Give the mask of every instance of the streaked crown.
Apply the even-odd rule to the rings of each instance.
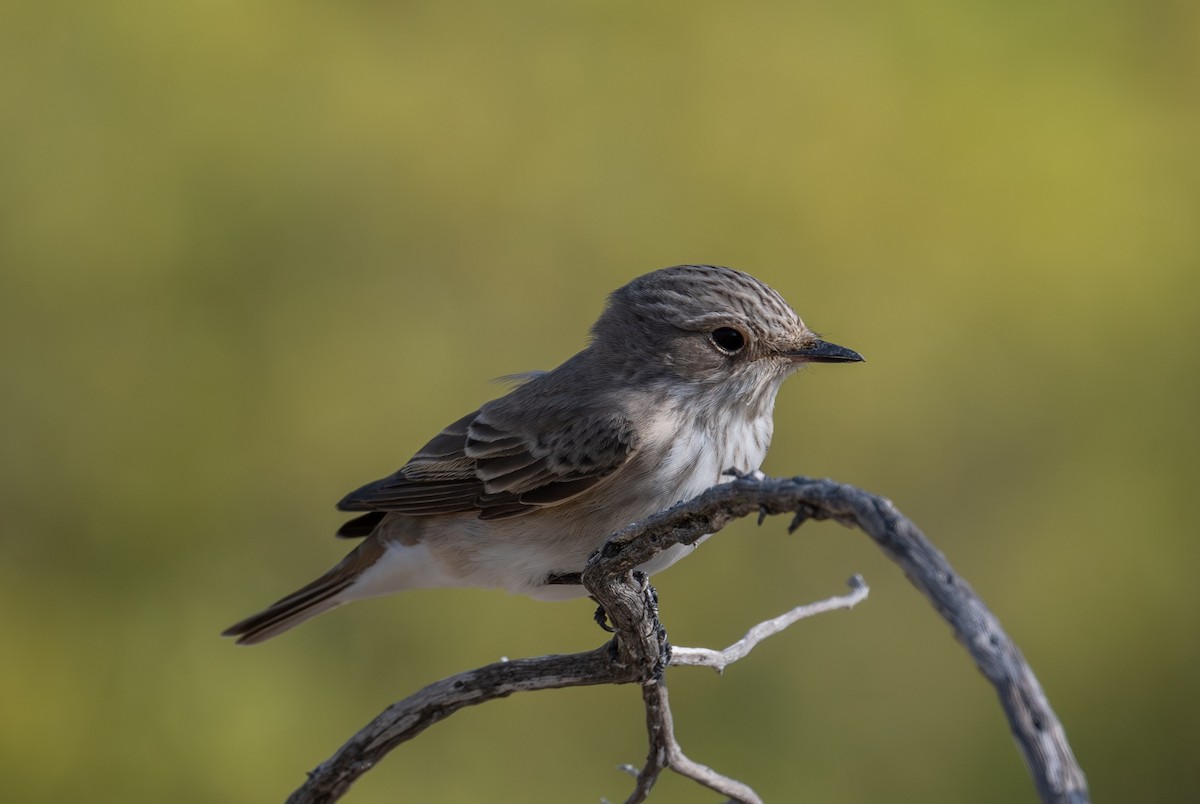
[[[612,293],[605,311],[593,327],[593,334],[599,338],[621,340],[630,324],[648,328],[661,324],[694,332],[720,323],[740,325],[763,342],[789,341],[809,334],[799,316],[776,291],[750,275],[727,267],[708,265],[680,265],[648,273],[635,279]]]

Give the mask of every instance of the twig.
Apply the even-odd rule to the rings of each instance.
[[[638,775],[637,785],[632,795],[626,800],[626,804],[638,804],[646,800],[650,791],[663,769],[670,769],[716,792],[726,796],[737,804],[762,804],[762,799],[749,787],[687,757],[675,737],[666,684],[662,681],[643,685],[643,698],[646,708],[650,748],[646,765]]]
[[[637,774],[637,787],[625,804],[636,804],[645,800],[663,769],[670,769],[741,804],[761,804],[761,800],[751,788],[687,757],[675,737],[665,681],[643,685],[643,698],[645,702],[650,746],[645,767]],[[800,620],[838,609],[851,608],[868,596],[869,588],[860,576],[856,575],[847,581],[852,590],[849,594],[810,604],[799,606],[784,614],[753,626],[742,639],[722,651],[709,649],[672,646],[669,665],[674,666],[708,666],[721,673],[726,666],[747,656],[759,642],[784,630]]]
[[[670,666],[709,666],[721,674],[725,667],[745,657],[763,640],[781,632],[796,622],[816,615],[835,610],[852,608],[867,597],[870,591],[868,586],[860,575],[854,575],[846,583],[852,590],[849,594],[810,604],[799,606],[775,618],[758,624],[751,628],[742,639],[723,650],[672,646]]]

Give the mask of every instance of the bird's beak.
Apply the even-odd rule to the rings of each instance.
[[[784,354],[796,363],[812,362],[835,363],[861,362],[865,360],[861,355],[850,349],[818,339],[814,339],[798,349],[789,350]]]

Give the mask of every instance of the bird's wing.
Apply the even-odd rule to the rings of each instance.
[[[565,502],[595,485],[625,464],[637,448],[636,432],[626,415],[614,410],[586,412],[549,423],[522,421],[517,413],[506,414],[484,408],[449,425],[427,444],[399,471],[347,495],[337,506],[344,511],[393,511],[416,516],[475,511],[482,520],[513,516]]]

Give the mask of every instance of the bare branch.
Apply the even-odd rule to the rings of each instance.
[[[435,682],[409,697],[390,706],[356,734],[331,757],[309,773],[308,780],[288,798],[288,804],[312,804],[337,801],[357,779],[397,746],[415,737],[427,728],[462,708],[505,697],[516,692],[610,683],[628,683],[635,674],[614,662],[614,652],[610,643],[591,652],[498,662]]]
[[[1085,776],[1074,757],[1063,728],[1029,665],[985,604],[922,533],[885,498],[828,479],[745,477],[714,487],[698,497],[617,531],[588,565],[584,579],[615,570],[630,570],[671,544],[692,544],[707,533],[716,532],[734,519],[755,513],[762,515],[795,514],[788,530],[793,530],[809,519],[830,519],[862,529],[895,562],[953,629],[956,637],[967,649],[980,670],[996,689],[1015,740],[1044,802],[1083,804],[1089,800]]]
[[[670,666],[701,666],[710,667],[720,674],[728,665],[745,657],[762,641],[781,632],[800,620],[838,609],[850,609],[866,598],[871,590],[860,575],[855,575],[848,580],[847,584],[852,590],[849,594],[810,604],[802,605],[772,619],[758,624],[751,628],[742,639],[723,650],[672,646]]]
[[[740,801],[758,801],[749,788],[688,760],[674,740],[662,674],[672,655],[659,620],[653,588],[633,571],[661,551],[676,544],[690,544],[747,514],[794,514],[789,532],[809,519],[830,519],[862,529],[892,558],[945,619],[999,695],[1016,742],[1044,803],[1086,804],[1089,800],[1085,777],[1074,758],[1063,729],[1031,669],[999,623],[966,582],[959,578],[942,554],[888,500],[834,481],[803,478],[773,479],[755,475],[715,487],[695,499],[621,529],[592,557],[582,576],[583,583],[602,606],[615,630],[613,641],[589,653],[494,664],[438,682],[385,711],[315,771],[289,802],[334,802],[354,780],[397,745],[460,708],[518,691],[606,683],[640,683],[646,703],[651,750],[630,801],[642,801],[663,768],[669,767]],[[745,654],[759,640],[781,628],[767,623],[763,634],[754,631],[720,658],[726,664]],[[679,663],[693,663],[686,652]]]
[[[646,765],[638,776],[638,782],[634,792],[627,800],[625,804],[636,804],[645,800],[662,770],[668,768],[714,791],[724,795],[737,804],[762,804],[761,798],[749,787],[687,757],[675,737],[673,727],[673,718],[669,705],[666,683],[660,682],[643,685],[643,698],[646,706],[648,731],[650,736],[650,748]]]

